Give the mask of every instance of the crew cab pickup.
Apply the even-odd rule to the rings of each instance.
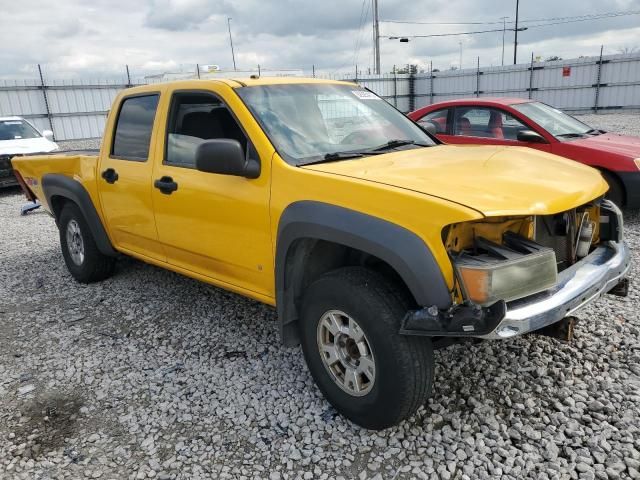
[[[606,292],[625,294],[631,254],[623,239],[622,214],[614,204],[603,198],[608,186],[595,169],[539,151],[513,146],[445,146],[375,94],[352,83],[300,78],[252,78],[181,81],[126,89],[118,95],[108,117],[100,153],[43,155],[13,159],[13,166],[27,196],[39,199],[58,224],[62,254],[70,273],[78,282],[94,282],[112,275],[117,255],[128,255],[238,293],[276,307],[281,338],[289,346],[301,344],[309,370],[320,390],[338,411],[357,424],[376,430],[391,426],[414,413],[430,394],[434,367],[433,348],[458,339],[503,339],[551,326]]]

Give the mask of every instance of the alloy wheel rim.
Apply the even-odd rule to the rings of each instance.
[[[330,310],[321,316],[317,329],[317,343],[322,363],[334,382],[345,392],[352,396],[364,396],[370,392],[375,382],[376,370],[375,360],[372,348],[363,330],[355,320],[344,312],[337,310]]]
[[[85,255],[84,250],[84,245],[79,225],[76,220],[73,219],[68,222],[66,232],[67,247],[72,260],[76,265],[81,266],[84,260]]]

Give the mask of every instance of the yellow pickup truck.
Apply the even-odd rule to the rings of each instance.
[[[79,282],[95,282],[112,275],[117,255],[128,255],[275,306],[282,340],[288,346],[301,344],[307,365],[320,390],[339,412],[358,424],[374,430],[392,426],[415,412],[431,393],[435,347],[463,339],[502,339],[552,326],[606,292],[626,295],[630,254],[623,237],[621,212],[603,197],[608,186],[595,169],[528,148],[444,145],[381,98],[353,83],[299,78],[253,78],[245,79],[189,80],[126,89],[118,95],[109,114],[99,156],[70,153],[15,158],[12,164],[27,197],[40,200],[58,224],[63,257],[72,276]]]

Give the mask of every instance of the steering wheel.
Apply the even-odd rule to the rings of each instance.
[[[277,115],[269,111],[265,111],[267,112],[263,112],[263,118],[269,123],[274,126],[284,134],[291,143],[295,143],[296,141],[300,141],[304,143],[309,143],[308,139],[301,133],[285,124]]]
[[[367,144],[368,137],[365,130],[359,130],[350,133],[340,141],[340,144]]]

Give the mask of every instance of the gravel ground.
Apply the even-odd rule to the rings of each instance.
[[[58,141],[56,142],[62,150],[72,150],[99,149],[101,140],[100,137],[96,139],[70,140],[66,141]]]
[[[421,478],[463,479],[640,478],[640,283],[636,280],[640,258],[640,214],[626,212],[626,234],[635,256],[631,295],[625,299],[607,296],[581,311],[572,344],[536,335],[496,342],[458,345],[436,353],[436,382],[432,398],[414,417],[394,428],[378,433],[360,429],[337,416],[312,383],[299,348],[287,349],[279,345],[273,310],[256,302],[130,259],[120,260],[115,277],[99,284],[79,285],[71,279],[60,255],[56,228],[51,218],[41,210],[22,218],[17,213],[23,199],[14,191],[0,194],[0,379],[0,478],[50,479],[65,478],[178,478],[365,478],[388,479]],[[618,116],[596,116],[603,128],[623,123]]]
[[[578,119],[591,126],[596,128],[600,128],[612,132],[623,133],[629,135],[640,136],[640,112],[633,113],[618,113],[596,114],[588,114],[577,116]]]

